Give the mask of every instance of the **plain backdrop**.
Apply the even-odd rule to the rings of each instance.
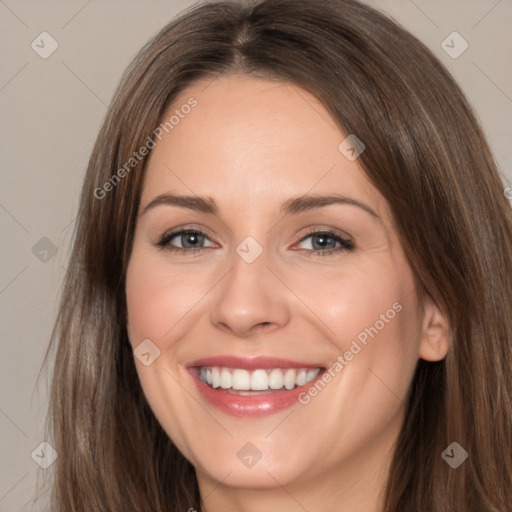
[[[59,292],[66,265],[81,185],[88,158],[102,119],[123,71],[143,44],[179,12],[194,2],[182,0],[121,1],[117,0],[29,1],[0,0],[0,38],[1,42],[0,91],[1,144],[0,229],[2,243],[0,274],[1,353],[0,362],[0,512],[29,511],[38,472],[46,471],[35,462],[45,446],[41,447],[47,403],[46,375],[42,374],[36,385],[56,311]],[[505,188],[512,186],[512,127],[510,122],[512,110],[512,1],[506,0],[367,0],[370,4],[389,14],[428,46],[448,68],[465,91],[483,126],[498,164]],[[467,43],[467,49],[454,59]]]

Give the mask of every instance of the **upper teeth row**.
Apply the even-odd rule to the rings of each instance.
[[[320,368],[312,369],[296,369],[292,368],[282,369],[278,368],[272,369],[258,369],[253,371],[249,371],[244,369],[235,369],[216,367],[201,367],[199,373],[199,379],[215,388],[220,387],[224,389],[245,390],[255,390],[280,389],[284,387],[289,390],[297,386],[301,386],[314,379],[320,373]]]

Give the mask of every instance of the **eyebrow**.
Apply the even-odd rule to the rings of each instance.
[[[295,198],[291,198],[283,203],[280,209],[281,214],[287,215],[300,213],[328,206],[334,204],[344,204],[354,206],[363,210],[375,218],[380,220],[380,217],[368,206],[354,199],[335,194],[334,195],[320,196],[306,195]],[[168,193],[164,193],[156,197],[147,204],[140,215],[144,215],[147,211],[161,205],[176,206],[208,214],[217,215],[219,210],[213,198],[209,197],[190,196],[186,196]]]

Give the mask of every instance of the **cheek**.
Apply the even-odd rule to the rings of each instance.
[[[127,274],[126,289],[126,295],[128,319],[128,332],[131,343],[135,346],[143,339],[148,338],[153,340],[160,337],[159,333],[163,328],[165,323],[166,313],[168,306],[163,298],[168,300],[168,296],[164,297],[159,289],[158,272],[151,268],[146,267],[142,268],[136,258],[131,260]]]
[[[363,265],[348,267],[342,272],[323,273],[316,276],[313,287],[310,275],[294,279],[294,290],[310,310],[316,314],[315,324],[321,326],[325,337],[331,341],[339,354],[351,349],[352,342],[356,340],[362,348],[369,347],[371,340],[387,339],[387,346],[378,345],[377,349],[397,347],[406,343],[415,332],[415,303],[414,282],[412,274],[407,267],[392,264],[388,265]]]
[[[157,263],[152,256],[135,246],[130,259],[126,279],[126,295],[128,318],[127,329],[130,342],[134,348],[146,339],[150,339],[162,352],[148,367],[136,360],[136,369],[143,392],[154,414],[170,438],[177,442],[180,450],[190,461],[193,457],[192,451],[186,441],[188,424],[176,420],[184,411],[188,411],[191,406],[190,396],[178,382],[182,377],[170,354],[175,354],[174,347],[178,338],[184,334],[180,330],[186,322],[180,322],[185,316],[191,305],[198,300],[199,291],[190,286],[190,278],[184,278],[184,274],[170,272],[168,268]],[[169,332],[177,323],[180,327],[169,336]]]
[[[168,334],[187,314],[191,308],[200,298],[206,286],[204,280],[200,280],[198,275],[193,275],[185,269],[180,271],[172,270],[141,251],[133,253],[128,268],[126,282],[126,296],[128,315],[128,331],[131,343],[135,345],[145,338],[159,340],[159,345],[165,340],[172,339]]]
[[[354,266],[345,272],[319,278],[314,289],[305,280],[297,294],[304,298],[311,310],[318,313],[321,322],[317,320],[314,325],[322,326],[324,339],[329,341],[332,362],[330,367],[333,385],[327,384],[330,390],[319,401],[327,408],[329,401],[334,410],[346,411],[347,405],[369,424],[387,421],[375,412],[375,407],[381,407],[383,415],[389,419],[396,411],[401,402],[396,397],[405,398],[418,357],[419,345],[418,315],[413,274],[409,266],[398,257],[392,260],[375,265]],[[333,415],[334,423],[341,419]],[[357,437],[357,428],[351,433]]]
[[[330,447],[334,455],[360,440],[374,436],[397,418],[403,411],[403,406],[418,357],[419,338],[416,296],[412,272],[407,268],[397,265],[377,268],[369,266],[360,271],[354,269],[337,280],[336,286],[332,284],[332,280],[325,280],[324,294],[315,294],[315,302],[311,302],[311,308],[322,313],[322,321],[330,327],[325,331],[333,349],[331,372],[332,377],[326,385],[325,390],[310,396],[311,405],[319,411],[330,409],[331,414],[323,416],[324,428],[329,432],[337,432],[332,437]],[[358,421],[346,423],[347,410]],[[325,457],[335,462],[335,456],[327,450]]]

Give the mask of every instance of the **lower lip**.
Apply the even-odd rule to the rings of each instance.
[[[259,417],[271,415],[292,406],[298,402],[298,398],[300,394],[313,385],[316,380],[322,376],[323,371],[321,370],[318,376],[310,382],[291,390],[280,391],[272,391],[267,394],[262,394],[250,396],[242,396],[231,393],[221,388],[214,389],[200,380],[196,368],[190,368],[189,370],[199,390],[205,401],[223,412],[233,416],[244,417]]]

